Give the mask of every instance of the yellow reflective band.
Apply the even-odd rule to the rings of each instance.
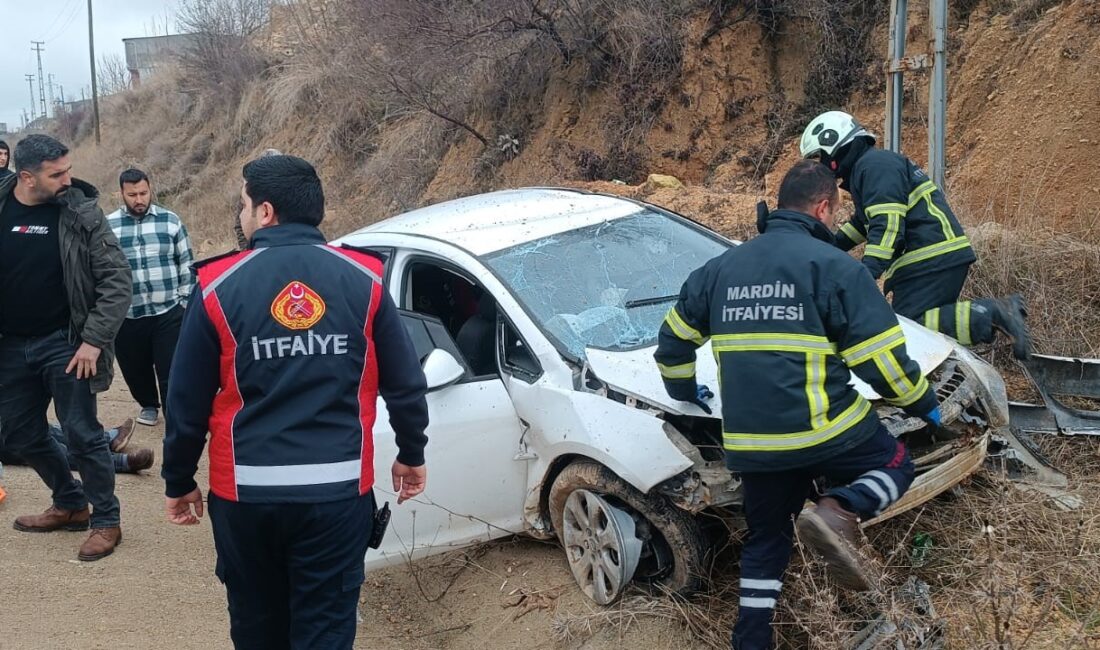
[[[924,396],[929,387],[926,378],[922,376],[909,392],[896,398],[886,398],[889,403],[899,407],[904,407],[914,403]]]
[[[845,224],[838,230],[857,245],[866,241],[865,235],[858,230],[851,222]]]
[[[869,218],[880,215],[893,212],[903,215],[907,212],[908,207],[906,205],[898,203],[883,203],[866,207],[864,211],[865,215]]]
[[[662,376],[667,379],[692,379],[695,375],[695,362],[672,366],[668,366],[658,363],[658,367]]]
[[[665,321],[676,336],[682,340],[688,341],[700,346],[704,343],[704,339],[700,332],[686,323],[677,311],[675,306],[668,311]]]
[[[880,243],[881,246],[892,251],[895,248],[897,236],[900,231],[901,215],[892,212],[886,214],[887,220],[887,229]]]
[[[905,336],[899,324],[875,336],[854,345],[840,352],[841,356],[849,366],[857,365],[866,361],[875,355],[887,350],[905,341]]]
[[[723,432],[723,448],[732,451],[786,451],[802,449],[821,444],[843,433],[863,420],[871,409],[870,403],[861,396],[857,396],[856,400],[835,419],[822,428],[804,432],[780,434],[738,433]]]
[[[939,220],[945,240],[951,240],[956,236],[948,218],[933,202],[931,194],[927,194],[925,199],[929,212]]]
[[[915,189],[909,194],[908,206],[909,210],[916,206],[925,195],[934,192],[937,188],[933,181],[930,180],[923,183]]]
[[[893,249],[878,245],[868,245],[865,249],[864,254],[867,256],[888,260],[892,258],[894,253]]]
[[[924,315],[924,323],[925,327],[934,331],[940,331],[940,308],[937,307],[926,311]]]
[[[736,334],[715,335],[712,339],[712,348],[715,354],[723,352],[771,351],[790,352],[797,352],[815,354],[835,354],[837,348],[826,337],[813,335],[782,333],[745,333]]]
[[[955,322],[957,339],[962,345],[967,346],[972,345],[972,339],[970,330],[971,310],[971,301],[956,302],[955,309]]]
[[[905,253],[895,261],[882,277],[889,280],[900,268],[959,250],[970,248],[970,242],[966,236],[961,236],[956,238],[921,248]]]
[[[810,425],[815,430],[822,429],[828,425],[828,417],[829,399],[824,387],[826,374],[825,362],[826,356],[822,354],[808,354],[806,356],[807,383],[806,388],[807,396],[810,412]]]

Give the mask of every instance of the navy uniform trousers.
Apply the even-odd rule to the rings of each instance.
[[[993,329],[992,312],[994,308],[991,301],[987,299],[959,301],[960,295],[968,274],[969,265],[962,265],[906,279],[892,284],[892,306],[895,312],[954,339],[966,346],[992,342],[995,334]]]
[[[812,490],[815,478],[823,477],[842,486],[827,490],[826,495],[836,498],[845,508],[867,519],[877,515],[901,497],[913,482],[915,471],[907,449],[881,425],[876,434],[863,443],[837,456],[808,467],[771,473],[741,473],[744,507],[749,534],[742,550],[739,613],[732,635],[732,647],[736,650],[767,650],[772,648],[772,617],[793,546],[794,519],[801,511]]]
[[[280,504],[238,503],[210,494],[208,505],[217,555],[216,574],[226,587],[232,639],[236,650],[351,650],[355,639],[359,593],[364,577],[364,558],[372,529],[375,506],[373,492],[356,498],[320,503]]]

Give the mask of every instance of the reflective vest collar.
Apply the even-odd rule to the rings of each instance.
[[[326,239],[317,227],[306,224],[298,223],[288,223],[260,229],[253,234],[251,248],[262,248],[291,245],[301,245],[326,244]]]

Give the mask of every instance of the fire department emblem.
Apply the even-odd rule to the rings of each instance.
[[[322,318],[326,310],[325,302],[317,293],[300,281],[293,281],[284,288],[276,297],[271,306],[271,314],[276,321],[289,329],[296,330],[309,329]]]

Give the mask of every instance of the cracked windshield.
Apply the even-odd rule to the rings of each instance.
[[[676,301],[682,284],[690,273],[727,249],[729,245],[664,214],[645,208],[625,217],[550,236],[488,255],[486,260],[545,331],[572,355],[584,359],[586,346],[608,350],[626,350],[655,343],[661,322],[671,305]]]

